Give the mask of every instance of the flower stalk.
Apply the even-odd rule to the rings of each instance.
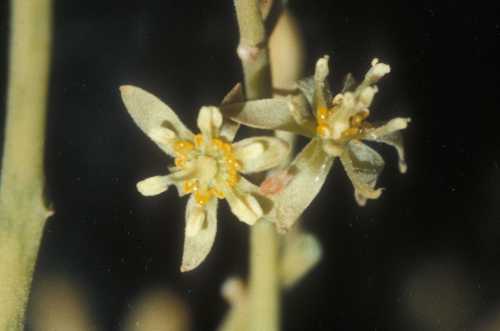
[[[279,330],[280,301],[279,296],[280,288],[278,267],[279,259],[278,240],[274,225],[263,219],[250,228],[250,270],[248,294],[249,306],[247,331],[265,330],[270,331]],[[266,32],[258,0],[234,0],[240,35],[240,42],[237,52],[242,64],[244,76],[244,87],[246,99],[249,100],[268,97],[272,95],[271,74]]]
[[[0,330],[22,330],[24,323],[24,313],[29,294],[33,271],[45,222],[51,212],[46,209],[43,200],[44,179],[43,164],[46,112],[51,44],[51,0],[12,0],[11,5],[11,25],[6,122],[2,165],[0,197]]]
[[[247,100],[269,97],[272,91],[271,80],[271,74],[269,58],[269,53],[267,45],[267,37],[261,12],[259,8],[259,0],[235,0],[234,2],[240,35],[240,41],[237,49],[237,53],[242,63],[244,78],[245,95]]]

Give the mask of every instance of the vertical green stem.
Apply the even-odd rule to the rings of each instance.
[[[278,240],[274,225],[264,219],[251,227],[250,242],[250,273],[248,295],[249,303],[248,320],[248,331],[274,331],[279,329],[280,302],[279,295],[280,290],[278,267],[279,263],[278,256]],[[246,99],[253,99],[270,97],[272,93],[271,86],[271,78],[269,56],[266,34],[258,0],[234,0],[240,33],[240,43],[238,47],[238,52],[243,68]]]
[[[264,26],[263,19],[259,7],[259,0],[234,0],[240,35],[240,41],[238,47],[237,52],[242,64],[244,76],[245,97],[249,100],[270,97],[272,93],[270,64],[266,33]]]
[[[274,224],[261,219],[261,221],[251,227],[250,244],[250,275],[248,295],[249,295],[249,310],[248,331],[259,331],[263,330],[270,331],[279,330],[280,320],[280,288],[278,252],[278,239]]]
[[[47,97],[51,43],[51,0],[12,0],[11,7],[9,70],[6,123],[0,187],[0,330],[23,330],[24,314],[41,237],[46,219],[49,214],[43,203],[43,188],[44,182],[43,163]]]

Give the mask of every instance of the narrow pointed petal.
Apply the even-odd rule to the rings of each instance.
[[[287,182],[286,186],[275,194],[270,194],[268,197],[273,200],[274,204],[273,210],[270,213],[269,218],[276,223],[279,230],[286,231],[294,224],[302,213],[310,204],[319,192],[332,166],[334,158],[331,157],[323,151],[321,139],[312,139],[298,155],[286,171],[291,178]]]
[[[278,138],[262,136],[244,139],[233,144],[234,152],[236,157],[241,163],[241,167],[240,171],[243,173],[252,173],[259,172],[270,169],[279,165],[289,153],[289,147],[287,143]]]
[[[371,67],[368,72],[367,72],[361,85],[362,86],[368,86],[374,84],[384,76],[389,73],[390,73],[391,69],[390,66],[384,63],[378,62],[380,61],[376,58],[372,60]]]
[[[143,180],[137,183],[137,188],[140,193],[145,196],[154,196],[162,193],[166,191],[171,184],[173,183],[170,176],[155,176]]]
[[[241,221],[249,225],[253,225],[258,219],[262,217],[264,213],[262,208],[259,202],[253,194],[245,191],[241,189],[238,189],[239,184],[235,189],[228,189],[225,193],[225,197],[228,203],[233,214]]]
[[[330,89],[327,80],[326,80],[329,74],[329,56],[325,55],[316,62],[314,78],[315,89],[314,90],[314,101],[313,105],[314,109],[323,108],[327,108],[328,104],[331,100]]]
[[[129,85],[125,85],[120,87],[122,99],[129,113],[135,122],[143,132],[161,148],[165,152],[170,155],[173,155],[172,145],[175,138],[186,139],[190,139],[193,135],[191,131],[185,127],[173,110],[159,99],[150,93],[140,88]]]
[[[380,155],[373,149],[359,141],[352,141],[347,144],[344,152],[340,158],[345,170],[355,189],[355,194],[356,200],[361,207],[365,203],[364,199],[376,199],[382,194],[382,189],[374,189],[379,175],[383,169],[384,165],[384,161]]]
[[[308,102],[311,106],[314,104],[314,97],[315,83],[314,76],[310,76],[300,80],[297,83],[297,87],[302,93]]]
[[[236,122],[229,118],[225,118],[220,132],[220,136],[225,138],[227,141],[232,142],[238,130],[239,130],[240,124]],[[237,83],[226,95],[222,101],[221,105],[229,104],[239,102],[244,102],[244,96],[241,83]]]
[[[365,140],[369,140],[384,143],[394,147],[398,153],[399,163],[399,169],[401,173],[405,173],[407,170],[407,165],[405,159],[405,155],[403,145],[403,139],[400,130],[405,129],[410,121],[410,118],[396,118],[391,120],[385,124],[377,128],[368,131],[366,135],[362,138]]]
[[[200,109],[197,121],[197,125],[204,136],[208,138],[212,138],[218,136],[223,120],[222,115],[218,108],[213,106],[205,106]]]
[[[229,104],[220,106],[223,114],[237,122],[254,128],[276,130],[288,131],[308,136],[314,135],[314,122],[312,118],[307,122],[302,124],[297,123],[292,112],[293,108],[301,105],[297,104],[297,106],[292,98],[270,98]]]
[[[211,199],[207,204],[202,207],[197,203],[191,194],[186,207],[186,225],[184,247],[183,255],[182,259],[181,272],[189,271],[197,267],[206,257],[209,253],[213,245],[215,239],[217,228],[217,199]]]

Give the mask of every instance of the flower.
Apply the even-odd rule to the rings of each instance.
[[[399,168],[402,173],[406,172],[406,166],[402,144],[402,138],[399,131],[407,127],[410,118],[395,118],[379,126],[373,125],[367,121],[373,99],[378,90],[376,83],[391,70],[388,64],[380,63],[377,58],[371,62],[371,67],[360,84],[356,87],[352,78],[349,74],[342,91],[333,97],[326,81],[329,72],[327,55],[317,61],[314,77],[299,82],[298,87],[302,93],[287,100],[264,99],[251,102],[231,104],[222,107],[223,113],[239,123],[258,128],[285,130],[308,136],[311,140],[284,172],[267,179],[261,186],[274,203],[270,216],[281,230],[288,230],[312,201],[319,192],[336,158],[339,158],[354,187],[354,193],[357,203],[362,206],[366,204],[366,199],[376,199],[383,193],[381,188],[375,189],[377,179],[384,166],[384,160],[378,153],[361,141],[372,141],[386,143],[396,148],[399,158]],[[281,178],[285,178],[286,182],[277,191]],[[312,113],[306,109],[312,107]],[[270,192],[267,187],[273,188]]]
[[[231,121],[224,122],[218,107],[209,106],[202,107],[199,112],[197,123],[201,133],[197,134],[192,133],[169,107],[151,94],[137,87],[131,86],[121,86],[121,93],[125,106],[135,122],[147,136],[167,154],[175,158],[174,164],[170,169],[169,175],[151,177],[140,181],[137,185],[138,191],[145,196],[155,196],[165,191],[173,184],[181,196],[190,194],[186,210],[186,221],[184,251],[181,271],[192,270],[204,260],[212,247],[216,232],[216,213],[218,200],[226,199],[232,212],[241,221],[251,225],[264,215],[270,201],[257,192],[259,188],[240,175],[264,171],[277,166],[288,153],[288,145],[281,140],[273,137],[252,137],[233,143],[233,139],[238,128],[237,124]]]

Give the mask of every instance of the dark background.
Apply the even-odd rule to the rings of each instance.
[[[284,294],[283,330],[474,330],[500,312],[500,150],[498,106],[498,53],[493,53],[500,36],[500,23],[496,8],[478,1],[460,5],[458,1],[379,2],[311,1],[290,0],[290,7],[301,22],[306,44],[308,73],[312,73],[317,57],[330,53],[335,86],[349,70],[361,78],[374,56],[391,65],[393,71],[381,83],[371,117],[382,121],[399,115],[413,118],[405,134],[409,171],[405,176],[398,173],[395,151],[381,145],[379,149],[387,165],[378,183],[386,189],[381,198],[360,209],[353,201],[352,187],[338,163],[319,196],[305,214],[304,228],[318,236],[324,248],[323,262],[297,286]],[[233,84],[241,79],[240,63],[235,55],[238,33],[231,1],[100,0],[56,1],[53,66],[51,79],[46,156],[48,190],[57,214],[47,223],[35,276],[35,285],[47,274],[57,272],[70,275],[84,284],[91,302],[91,310],[102,330],[119,330],[135,296],[150,285],[168,286],[188,301],[196,330],[214,330],[228,307],[220,296],[220,284],[230,275],[247,273],[247,227],[229,214],[227,206],[221,207],[217,240],[207,260],[197,270],[183,275],[179,271],[183,238],[185,201],[173,190],[152,199],[139,196],[134,186],[139,179],[165,172],[169,159],[141,133],[124,110],[117,88],[123,84],[136,84],[165,100],[192,129],[200,105],[217,103]],[[5,110],[8,22],[8,3],[0,1],[0,30],[1,54],[0,99]]]

